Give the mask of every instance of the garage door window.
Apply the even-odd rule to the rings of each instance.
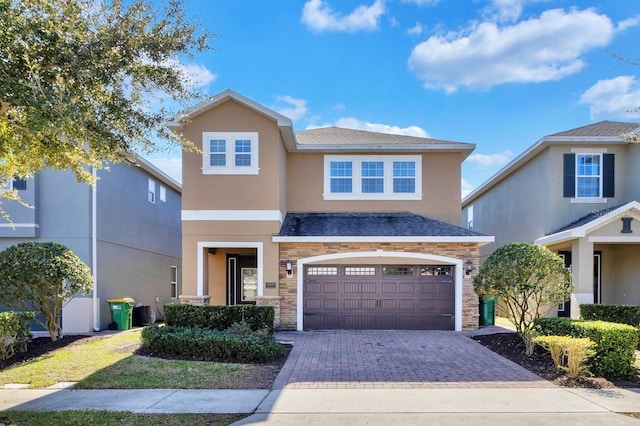
[[[338,268],[336,267],[308,267],[307,270],[307,275],[312,276],[337,276],[338,274]]]
[[[420,275],[422,276],[437,275],[443,276],[451,275],[452,269],[450,266],[439,266],[433,267],[429,266],[431,267],[423,267],[422,266]]]
[[[374,276],[375,274],[375,267],[345,267],[345,275],[348,276]]]
[[[409,276],[413,275],[413,268],[409,267],[389,267],[385,266],[384,268],[383,266],[383,275],[388,276]]]

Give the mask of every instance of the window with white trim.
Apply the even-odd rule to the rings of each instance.
[[[231,133],[223,132],[203,132],[203,174],[234,174],[247,175],[258,174],[259,169],[258,164],[258,132],[235,132]]]
[[[156,182],[152,179],[148,178],[148,201],[155,204],[156,198]]]
[[[421,186],[421,155],[324,155],[324,192],[323,196],[325,200],[394,200],[398,199],[418,200],[422,199]]]
[[[473,230],[473,224],[474,214],[473,205],[469,205],[467,209],[467,229],[472,230]]]
[[[602,184],[601,174],[602,170],[601,165],[602,154],[576,154],[576,197],[580,198],[587,197],[601,197],[601,182]]]
[[[176,266],[171,266],[170,286],[170,290],[171,298],[178,298],[178,267]]]
[[[159,197],[161,202],[166,202],[166,187],[162,185],[160,185],[159,190]]]

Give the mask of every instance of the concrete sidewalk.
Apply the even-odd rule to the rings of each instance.
[[[638,420],[615,413],[640,412],[640,390],[606,389],[601,390],[556,388],[526,388],[378,389],[305,389],[249,390],[0,390],[0,410],[15,410],[57,411],[95,409],[144,413],[255,413],[235,424],[239,425],[256,424],[325,424],[348,425],[419,424],[484,425],[507,424],[566,425],[627,425],[640,424]]]

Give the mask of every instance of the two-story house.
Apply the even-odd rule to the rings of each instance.
[[[558,307],[558,316],[579,317],[579,304],[590,303],[625,304],[640,304],[640,287],[638,277],[640,270],[640,144],[627,142],[628,136],[640,131],[640,123],[602,121],[597,123],[543,137],[487,181],[464,198],[462,222],[469,228],[496,236],[495,242],[481,248],[483,258],[502,245],[515,241],[530,242],[544,245],[564,258],[566,265],[571,267],[575,287],[570,301]]]
[[[186,303],[231,305],[249,303],[275,306],[277,326],[282,329],[473,329],[478,327],[478,300],[472,289],[473,272],[477,269],[479,247],[494,239],[457,225],[460,217],[461,163],[474,149],[472,144],[329,127],[295,132],[290,119],[233,91],[227,89],[178,116],[168,125],[194,143],[202,152],[183,151],[182,236],[183,263],[181,300]]]
[[[14,181],[9,184],[30,207],[11,201],[3,201],[2,208],[9,214],[11,222],[4,220],[0,223],[0,250],[19,243],[29,241],[50,241],[62,244],[73,250],[91,269],[94,281],[93,294],[73,298],[63,309],[62,326],[64,334],[106,329],[111,320],[107,299],[127,297],[152,308],[158,318],[162,313],[162,304],[171,300],[176,301],[179,293],[179,268],[181,264],[181,185],[146,160],[139,157],[136,165],[117,164],[95,171],[98,180],[95,188],[76,182],[74,173],[49,169],[44,170],[31,179]]]

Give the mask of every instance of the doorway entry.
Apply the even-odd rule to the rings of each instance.
[[[593,272],[593,303],[601,304],[601,275],[602,253],[601,251],[594,251]],[[570,317],[571,307],[571,301],[569,300],[558,305],[558,317]],[[561,251],[557,253],[564,261],[566,267],[571,269],[572,263],[571,251]]]
[[[248,304],[255,304],[258,287],[258,278],[257,257],[252,255],[227,254],[227,305]]]

